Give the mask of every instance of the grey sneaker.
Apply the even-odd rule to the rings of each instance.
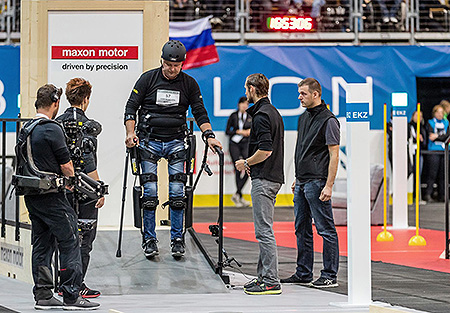
[[[314,281],[311,286],[317,288],[325,288],[338,287],[339,285],[336,279],[332,279],[321,277]]]
[[[99,308],[100,304],[99,303],[91,302],[90,301],[79,296],[74,303],[70,303],[64,302],[63,309],[66,310],[94,310]]]
[[[244,290],[251,288],[260,284],[259,280],[256,278],[253,279],[248,282],[243,286]]]
[[[63,307],[63,303],[59,300],[52,296],[50,299],[45,299],[37,300],[34,307],[37,310],[43,310],[58,309],[62,309]]]

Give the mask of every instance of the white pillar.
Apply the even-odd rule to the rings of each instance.
[[[347,126],[347,216],[348,242],[348,303],[339,305],[340,306],[349,306],[368,307],[371,302],[371,260],[370,203],[370,160],[369,131],[369,104],[367,93],[357,84],[349,84],[346,95],[347,101],[347,110],[346,114]]]
[[[394,229],[403,229],[408,228],[408,216],[407,193],[407,166],[408,162],[407,149],[407,128],[408,123],[406,115],[407,97],[407,93],[392,93],[393,118],[392,123],[393,127],[392,131],[393,141],[392,139],[393,157],[393,216],[392,220]]]

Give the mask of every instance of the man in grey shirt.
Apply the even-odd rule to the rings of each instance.
[[[294,197],[295,231],[297,238],[297,248],[298,252],[296,272],[289,278],[281,279],[281,283],[296,283],[321,288],[334,287],[338,286],[337,277],[339,258],[338,238],[334,223],[331,202],[332,187],[334,183],[339,161],[339,143],[340,135],[339,122],[321,98],[321,87],[318,81],[312,78],[306,78],[299,83],[299,99],[306,110],[299,118],[298,125],[298,135],[295,153],[295,171],[296,179],[292,186]],[[312,219],[313,217],[318,234],[323,237],[323,263],[324,267],[319,278],[313,282],[313,268],[314,260]]]

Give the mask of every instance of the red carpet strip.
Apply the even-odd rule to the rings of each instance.
[[[427,243],[427,246],[409,246],[408,243],[410,238],[415,235],[415,229],[399,230],[388,230],[394,235],[394,242],[377,242],[376,237],[383,227],[377,226],[372,226],[371,231],[371,242],[372,260],[376,261],[418,268],[450,273],[450,261],[438,258],[445,248],[445,232],[425,229],[420,229],[420,235],[424,237]],[[249,222],[243,223],[224,223],[224,237],[256,242],[253,223]],[[279,246],[291,248],[296,248],[296,238],[294,232],[294,226],[293,222],[274,222],[274,229],[278,247]],[[337,229],[339,239],[340,255],[347,256],[347,227],[340,225]],[[314,250],[317,252],[322,252],[322,239],[314,228]],[[208,227],[209,223],[195,223],[194,228],[199,233],[210,234]]]

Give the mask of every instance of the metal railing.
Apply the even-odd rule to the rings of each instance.
[[[0,42],[3,42],[8,45],[13,43],[13,41],[19,39],[20,27],[20,0],[0,0]]]
[[[6,186],[7,182],[6,175],[6,167],[7,159],[13,160],[11,164],[13,169],[13,171],[16,164],[16,160],[15,156],[8,156],[6,147],[7,145],[7,135],[6,137],[7,129],[7,123],[15,123],[16,129],[16,138],[17,138],[22,122],[28,121],[29,119],[20,119],[3,118],[5,119],[0,119],[2,136],[1,159],[2,165],[1,163],[2,168],[1,179],[2,183],[1,190],[1,202],[2,206],[1,221],[1,230],[0,234],[2,238],[6,238],[6,225],[15,226],[15,241],[20,241],[20,228],[31,229],[31,225],[27,223],[22,223],[20,220],[20,215],[19,196],[15,195],[14,191],[9,188],[12,186]],[[14,208],[15,216],[14,220],[7,220],[6,215],[7,189],[11,192],[11,197],[14,196],[15,198]]]
[[[211,23],[215,40],[219,43],[245,44],[255,42],[346,42],[353,44],[358,44],[366,42],[401,42],[413,44],[417,42],[435,42],[450,41],[450,7],[447,0],[376,0],[169,0],[170,9],[169,13],[170,21],[188,21],[212,15]],[[0,42],[5,44],[18,43],[20,39],[20,0],[0,0]],[[311,30],[302,32],[287,32],[275,31],[269,27],[274,17],[311,17],[313,26]],[[289,19],[278,23],[289,24]]]

